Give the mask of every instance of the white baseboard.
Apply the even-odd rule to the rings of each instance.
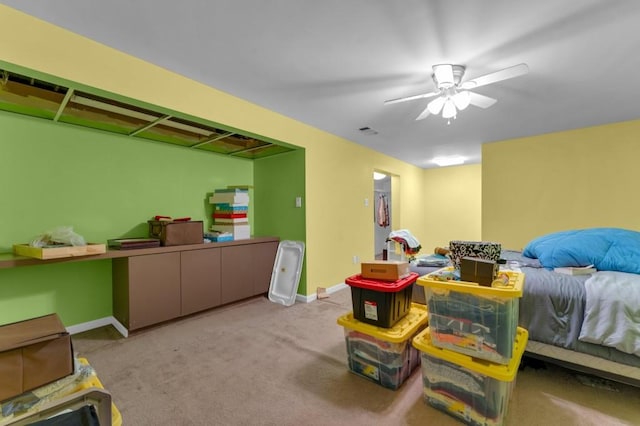
[[[296,302],[309,303],[317,299],[317,292],[310,295],[304,295],[296,294]],[[348,285],[344,283],[340,283],[326,289],[326,293],[330,294],[348,287]]]
[[[124,337],[128,337],[128,331],[126,327],[119,322],[116,318],[112,317],[111,316],[112,322],[112,324],[120,334]]]
[[[66,328],[71,335],[110,325],[111,325],[124,337],[128,337],[128,331],[115,317],[111,316],[67,327]],[[296,294],[296,302],[305,303],[309,303],[317,299],[317,292],[310,295],[304,295]],[[346,283],[340,283],[326,289],[326,293],[330,294],[349,287]]]
[[[112,325],[124,337],[128,337],[128,331],[115,317],[111,316],[87,322],[66,327],[67,331],[72,335],[109,325]]]

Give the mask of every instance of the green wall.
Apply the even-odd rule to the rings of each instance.
[[[17,321],[50,313],[57,312],[67,326],[111,316],[112,312],[111,301],[111,260],[106,260],[86,262],[61,263],[0,270],[0,324]]]
[[[263,235],[277,235],[282,240],[306,241],[305,206],[305,151],[301,149],[289,153],[260,159],[254,161],[255,195],[255,205],[256,213],[254,217],[255,228]],[[306,270],[304,265],[298,290],[298,294],[307,294],[306,287]],[[295,200],[297,196],[301,197],[302,204],[300,208],[295,207]]]
[[[157,214],[172,216],[189,216],[210,225],[211,207],[208,203],[208,196],[214,189],[234,185],[253,185],[253,163],[249,160],[235,159],[158,143],[134,140],[127,137],[0,111],[0,179],[2,183],[0,217],[0,252],[10,252],[13,244],[27,242],[41,233],[59,226],[69,225],[89,242],[105,242],[109,238],[128,236],[146,236],[148,219]],[[111,315],[111,268],[108,260],[0,269],[0,324],[56,311],[67,326],[93,320]]]

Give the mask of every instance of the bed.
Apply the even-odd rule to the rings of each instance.
[[[519,304],[519,325],[529,331],[529,339],[525,355],[529,357],[558,364],[573,370],[640,387],[640,262],[635,256],[636,249],[640,257],[640,233],[619,232],[616,228],[596,228],[598,235],[585,242],[580,234],[575,241],[563,233],[548,234],[532,241],[523,251],[503,250],[501,256],[506,262],[505,268],[523,272],[526,278],[522,297]],[[552,271],[554,267],[569,266],[582,266],[593,263],[599,271],[590,275],[567,275]],[[413,264],[410,269],[423,275],[433,272],[433,267],[421,267]],[[413,300],[418,301],[423,296],[417,287]],[[614,254],[613,260],[598,253],[599,246],[607,256]],[[549,240],[559,235],[560,239],[556,241]],[[598,245],[603,238],[608,241]]]

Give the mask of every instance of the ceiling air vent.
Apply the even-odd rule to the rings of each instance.
[[[360,132],[366,135],[375,135],[379,133],[375,130],[369,127],[363,127],[359,128],[359,130]]]

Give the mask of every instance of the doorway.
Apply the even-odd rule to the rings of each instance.
[[[374,251],[375,259],[380,260],[383,258],[383,250],[385,249],[387,237],[391,231],[392,215],[392,189],[391,176],[385,173],[374,171],[373,177],[374,179],[374,192],[373,196],[374,204],[373,214],[374,220]]]

